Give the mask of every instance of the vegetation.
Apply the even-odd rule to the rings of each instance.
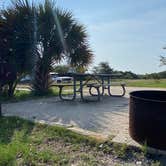
[[[130,147],[125,144],[117,144],[110,141],[103,142],[92,138],[75,133],[67,129],[61,127],[55,126],[51,126],[40,124],[36,124],[32,122],[15,117],[2,117],[0,120],[1,125],[0,126],[0,165],[6,165],[4,166],[15,165],[52,165],[89,165],[118,165],[129,164],[134,165],[138,161],[144,164],[145,163],[148,165],[156,164],[160,165],[159,157],[155,156],[148,156],[149,158],[145,157],[143,152],[139,149]],[[151,159],[155,157],[156,161]]]
[[[32,51],[33,37],[33,16],[34,10],[33,6],[29,6],[27,1],[25,1],[20,5],[21,1],[17,1],[14,3],[14,7],[5,9],[0,11],[0,53],[1,51],[0,58],[0,90],[2,91],[7,89],[8,96],[12,96],[14,92],[16,86],[18,82],[23,75],[31,70]],[[5,88],[2,87],[7,87]]]
[[[88,69],[88,68],[81,66],[77,66],[73,68],[72,68],[68,65],[57,65],[53,67],[52,70],[54,72],[60,74],[64,74],[70,72],[85,73]]]
[[[31,70],[32,51],[33,35],[33,16],[34,10],[33,6],[29,6],[26,0],[22,5],[18,5],[20,4],[18,3],[22,1],[16,1],[14,7],[5,9],[0,11],[0,53],[1,51],[0,58],[0,97],[2,93],[7,93],[8,97],[12,97],[14,93],[16,87],[18,83],[22,76]],[[1,111],[1,102],[0,104],[0,113]]]
[[[142,75],[138,75],[140,79],[156,79],[154,80],[165,79],[166,77],[166,71],[161,72],[155,73],[154,73]]]
[[[54,67],[53,70],[55,73],[62,74],[67,73],[69,70],[69,66],[65,65],[58,65]]]
[[[113,73],[113,70],[110,66],[108,62],[100,62],[98,65],[93,68],[93,73],[98,73],[99,74],[106,73],[110,74]]]
[[[161,65],[166,65],[166,57],[162,56],[161,55],[160,63],[161,61]]]
[[[45,2],[35,6],[27,0],[16,0],[6,9],[0,11],[0,52],[2,53],[0,56],[1,69],[0,72],[0,90],[7,89],[8,93],[8,96],[13,96],[15,88],[18,82],[23,75],[32,72],[33,82],[33,88],[37,94],[44,94],[48,92],[50,83],[49,74],[51,70],[52,66],[64,60],[68,62],[72,67],[87,68],[92,61],[93,55],[88,43],[86,30],[84,26],[76,21],[73,17],[72,13],[65,10],[61,10],[55,7],[54,2],[50,0],[45,0]]]
[[[154,79],[116,79],[111,81],[124,82],[126,83],[126,86],[131,87],[142,87],[157,88],[166,88],[166,79],[156,79],[158,80]]]
[[[138,79],[139,77],[137,74],[133,73],[130,71],[124,71],[126,72],[114,70],[115,69],[111,68],[110,64],[107,62],[102,62],[100,63],[96,66],[94,67],[92,71],[93,71],[93,73],[103,74],[104,73],[111,74],[115,74],[119,75],[116,77],[122,79]]]
[[[40,55],[37,62],[36,67],[36,71],[34,84],[34,88],[37,92],[42,93],[47,93],[50,84],[49,79],[49,74],[51,70],[52,66],[60,62],[65,59],[69,62],[70,65],[74,67],[78,66],[87,67],[92,61],[92,54],[87,41],[87,35],[84,26],[80,24],[73,18],[72,13],[67,11],[56,8],[53,2],[49,0],[45,0],[45,4],[40,4],[37,10],[37,31],[38,35],[37,42],[38,47],[42,48],[39,53]]]
[[[161,65],[166,65],[166,57],[164,56],[160,56],[160,59]],[[165,49],[166,49],[166,47],[162,48]]]
[[[155,73],[147,74],[139,75],[134,73],[130,71],[121,71],[115,70],[112,68],[111,67],[108,62],[102,62],[100,63],[96,66],[94,67],[92,71],[94,72],[92,73],[103,73],[116,74],[118,75],[117,78],[122,79],[153,79],[157,80],[162,79],[166,79],[166,71]]]
[[[51,88],[50,88],[48,92],[44,95],[36,95],[33,91],[21,90],[15,90],[15,92],[13,96],[11,97],[6,96],[8,95],[3,94],[1,97],[1,102],[16,102],[28,100],[35,99],[47,98],[49,97],[58,96],[59,94],[59,88],[57,87],[53,87]],[[65,90],[63,91],[63,95],[68,95],[72,93],[72,88],[70,92],[68,88],[67,90]]]

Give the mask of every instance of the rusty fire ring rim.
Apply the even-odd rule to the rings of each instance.
[[[153,102],[151,101],[155,102],[166,103],[166,100],[164,101],[152,99],[147,99],[147,98],[135,96],[134,93],[141,92],[163,92],[161,93],[165,92],[166,94],[166,90],[136,90],[138,91],[133,91],[129,93],[130,97],[141,100],[149,102]]]

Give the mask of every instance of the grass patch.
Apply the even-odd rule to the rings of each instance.
[[[7,95],[3,94],[5,95],[1,96],[2,103],[3,102],[15,102],[28,100],[35,99],[47,98],[50,97],[57,96],[59,95],[59,91],[58,87],[52,87],[48,92],[47,94],[43,95],[37,95],[32,92],[33,91],[21,90],[15,90],[14,96],[11,98],[7,97]],[[63,94],[66,95],[72,94],[70,93],[72,92],[69,88],[69,90],[66,91],[66,89]]]
[[[65,165],[65,163],[69,163],[70,157],[66,151],[61,150],[56,152],[53,146],[49,147],[48,143],[55,143],[58,148],[60,149],[64,146],[67,144],[74,148],[76,144],[77,145],[81,144],[85,146],[96,146],[96,142],[95,140],[78,134],[61,127],[56,127],[45,125],[39,124],[35,124],[32,122],[14,117],[2,117],[0,120],[1,127],[0,125],[0,165],[38,165],[39,163],[44,165],[49,164],[53,165],[55,163],[58,165]]]
[[[125,82],[127,86],[132,87],[146,87],[161,88],[166,88],[166,79],[146,79],[148,80],[142,79],[133,80],[127,79],[122,79],[120,80],[114,80],[116,83],[116,81],[119,82]]]
[[[21,165],[65,165],[93,165],[112,165],[112,161],[114,161],[113,165],[114,164],[120,164],[124,162],[130,163],[134,163],[136,159],[142,160],[144,154],[141,150],[135,150],[129,147],[125,144],[116,144],[109,141],[103,142],[99,142],[92,138],[78,134],[67,129],[62,127],[54,126],[50,126],[42,124],[36,124],[32,122],[15,117],[2,117],[0,120],[0,165],[5,166],[12,165],[10,166]],[[157,163],[150,159],[149,163]],[[156,162],[159,164],[159,161]],[[129,160],[125,159],[129,158]]]

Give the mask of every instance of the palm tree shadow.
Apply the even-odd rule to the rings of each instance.
[[[79,127],[84,129],[98,131],[96,130],[101,130],[106,128],[108,124],[111,125],[111,121],[113,116],[123,116],[123,114],[128,114],[128,103],[129,99],[124,97],[105,97],[102,101],[98,102],[90,102],[86,103],[78,101],[70,102],[69,101],[65,102],[59,101],[54,103],[54,104],[55,105],[53,109],[52,106],[53,103],[48,102],[47,109],[49,111],[40,113],[40,118],[38,115],[37,118],[39,120],[45,120],[49,122],[59,122],[63,124],[74,124]]]
[[[23,131],[23,133],[22,137],[25,138],[30,134],[33,129],[34,125],[34,123],[26,120],[21,119],[17,117],[1,117],[0,120],[0,143],[5,144],[9,144],[11,142],[16,131],[21,131],[19,132]]]

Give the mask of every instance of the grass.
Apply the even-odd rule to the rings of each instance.
[[[61,149],[61,145],[69,144],[67,145],[73,144],[72,148],[74,149],[75,145],[84,144],[84,145],[88,144],[94,147],[96,143],[93,139],[85,137],[70,131],[64,128],[58,127],[53,127],[45,125],[39,124],[35,124],[32,122],[17,118],[18,117],[12,117],[6,118],[4,117],[0,119],[0,125],[1,123],[0,130],[0,165],[38,165],[39,163],[44,165],[47,164],[51,164],[64,165],[69,162],[70,158],[67,152],[62,150],[55,152],[57,148]],[[49,146],[49,143],[54,143],[58,147]]]
[[[119,85],[117,84],[116,83],[117,82],[122,82],[126,83],[126,86],[131,87],[144,87],[159,88],[166,88],[166,79],[114,79],[110,80],[116,84],[113,84],[113,86]],[[90,82],[93,83],[93,81]]]
[[[11,166],[34,165],[32,166],[41,165],[43,166],[48,165],[55,165],[59,166],[74,165],[86,166],[109,165],[115,164],[119,165],[123,165],[123,163],[135,164],[135,159],[140,161],[145,160],[144,153],[137,149],[137,150],[127,146],[126,144],[115,144],[110,141],[102,142],[89,137],[78,134],[67,129],[62,127],[54,126],[50,126],[42,124],[36,124],[32,122],[15,117],[1,117],[0,120],[0,165],[5,166]],[[148,160],[148,162],[153,164],[157,163],[159,165],[159,161]]]
[[[142,79],[133,80],[127,79],[123,79],[121,80],[115,80],[116,83],[116,81],[119,82],[125,82],[128,87],[146,87],[161,88],[166,88],[166,79],[157,79],[159,80],[155,79],[146,79],[148,80]]]
[[[59,89],[56,87],[52,87],[47,94],[41,96],[39,95],[35,95],[32,91],[22,90],[16,90],[13,97],[11,98],[9,98],[5,95],[1,97],[1,100],[4,102],[14,102],[27,100],[34,99],[45,98],[49,97],[58,96],[59,94]],[[63,93],[64,95],[71,94],[71,91],[64,91]]]

